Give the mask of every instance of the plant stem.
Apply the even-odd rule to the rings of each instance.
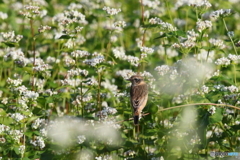
[[[171,107],[162,109],[159,111],[172,110],[170,109],[180,108],[188,106],[205,105],[209,105],[220,106],[225,106],[239,110],[240,110],[240,107],[238,107],[231,105],[227,104],[223,104],[209,103],[194,103],[192,104],[188,104],[176,106]]]
[[[239,55],[238,54],[238,52],[237,51],[234,43],[231,36],[227,33],[228,36],[231,41],[235,54]],[[224,24],[226,31],[229,32],[229,30],[228,29],[225,21],[223,17],[222,20]]]

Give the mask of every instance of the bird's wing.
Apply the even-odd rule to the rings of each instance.
[[[131,95],[131,103],[134,110],[135,111],[139,109],[141,109],[142,110],[145,106],[147,101],[148,95],[147,86],[145,83],[144,85],[132,86],[131,89],[130,93]]]

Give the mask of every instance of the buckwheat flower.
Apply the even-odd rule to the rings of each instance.
[[[149,21],[150,24],[158,24],[162,22],[162,20],[160,18],[156,17],[152,18],[150,18]]]
[[[15,31],[12,31],[8,32],[1,32],[2,38],[3,36],[3,41],[8,42],[12,42],[17,43],[24,37],[21,35],[15,35]]]
[[[204,84],[201,88],[201,91],[204,93],[208,93],[209,91],[209,87],[208,87],[205,85]]]
[[[78,144],[82,144],[86,139],[87,138],[83,135],[79,135],[78,137],[77,135],[77,142]]]
[[[124,21],[116,21],[118,22],[114,22],[113,27],[115,29],[121,31],[125,26],[126,28],[126,22]]]
[[[34,120],[31,126],[33,129],[36,129],[40,127],[45,121],[45,119],[36,118],[38,119]]]
[[[205,8],[206,8],[206,9],[211,7],[212,6],[210,2],[207,0],[202,0],[198,1],[200,0],[196,0],[194,1],[189,1],[190,5],[189,3],[189,6],[197,7],[198,8],[202,8],[200,7]]]
[[[2,19],[3,20],[8,18],[8,14],[6,13],[0,12],[0,19]]]
[[[105,6],[104,6],[103,10],[107,12],[107,14],[111,15],[115,15],[119,13],[120,11],[121,13],[121,9],[120,8],[116,9],[117,8],[112,8]]]
[[[77,26],[75,29],[76,33],[78,33],[82,31],[83,27]]]
[[[19,113],[13,113],[11,114],[11,118],[12,118],[18,122],[19,122],[25,118],[25,116]]]
[[[133,156],[137,153],[135,151],[129,150],[125,152],[124,151],[124,156]]]
[[[9,98],[6,97],[2,98],[2,99],[1,103],[6,105],[8,103],[8,99]]]
[[[219,10],[213,11],[210,16],[211,18],[216,19],[220,17],[225,17],[229,16],[233,14],[233,10],[231,9],[221,9]]]
[[[203,21],[200,19],[199,18],[196,24],[196,28],[199,32],[203,32],[202,31],[212,27],[212,22],[208,20]]]
[[[4,55],[4,59],[5,61],[10,60],[16,60],[22,58],[20,57],[24,57],[24,54],[21,49],[10,49],[12,50],[8,51],[6,55]]]
[[[84,7],[80,4],[72,3],[70,5],[69,4],[67,8],[70,10],[75,10],[82,9]]]
[[[170,67],[167,65],[160,65],[162,66],[157,66],[154,70],[156,71],[162,76],[166,74],[170,71]]]
[[[211,38],[210,40],[209,38],[209,43],[213,45],[213,46],[218,48],[221,49],[222,49],[226,47],[224,43],[221,39],[217,39]]]
[[[140,51],[148,54],[152,54],[154,51],[154,49],[147,47],[142,47],[141,46]]]
[[[65,56],[63,59],[64,65],[68,67],[73,66],[75,64],[75,60],[68,56]]]
[[[25,145],[21,145],[19,148],[20,155],[21,153],[23,155],[25,151]]]
[[[237,87],[233,85],[226,87],[228,91],[232,92],[230,93],[238,92],[238,87]]]
[[[238,55],[229,54],[228,57],[230,60],[234,61],[238,61],[240,58],[240,56]]]
[[[122,60],[126,58],[125,51],[123,47],[116,47],[112,49],[112,51],[116,59],[117,58],[122,59]]]
[[[76,50],[72,52],[71,51],[71,56],[75,58],[81,58],[89,56],[91,54],[89,52],[80,50]]]
[[[226,66],[231,64],[229,63],[231,63],[229,59],[225,57],[223,57],[218,59],[215,61],[216,66],[217,65],[223,65]]]
[[[34,67],[32,67],[34,71],[41,72],[45,71],[51,68],[50,65],[46,64],[40,64],[36,65],[36,63]]]
[[[103,62],[105,59],[103,55],[98,55],[92,59],[85,60],[82,62],[91,66],[95,66]]]
[[[19,14],[23,15],[24,17],[31,18],[35,18],[35,17],[40,15],[41,11],[40,13],[40,7],[38,6],[27,5],[26,7],[25,5],[23,10],[20,10]]]
[[[39,96],[39,94],[37,92],[33,91],[27,91],[23,93],[25,95],[23,96],[29,99],[36,100]]]
[[[176,79],[179,75],[179,74],[176,69],[172,69],[170,72],[170,76],[169,76],[171,80],[172,80]]]
[[[22,84],[22,79],[19,79],[15,80],[8,77],[7,81],[6,81],[9,85],[16,86],[14,87],[18,86]]]
[[[38,29],[38,32],[41,33],[45,32],[46,31],[51,29],[51,27],[46,25],[45,26],[41,25]]]
[[[13,139],[18,142],[21,140],[19,139],[23,137],[23,131],[19,130],[9,130],[8,133],[11,137],[12,136]]]
[[[111,35],[110,40],[112,43],[117,42],[118,38],[116,35]]]
[[[196,46],[196,43],[191,40],[186,40],[186,41],[179,43],[174,43],[172,46],[173,48],[185,50],[183,49],[190,49]]]
[[[208,111],[212,116],[216,111],[216,107],[215,106],[211,106],[208,110]]]
[[[188,41],[192,41],[192,42],[196,41],[197,37],[199,37],[199,33],[196,33],[193,29],[188,31],[187,32],[187,39]],[[183,40],[182,42],[184,42]]]
[[[30,140],[30,144],[31,144],[36,147],[40,147],[40,149],[43,149],[45,147],[45,143],[42,137],[38,136],[34,137],[34,140]]]
[[[170,32],[173,31],[177,31],[177,28],[175,27],[173,27],[173,25],[169,23],[165,22],[161,22],[159,23],[158,23],[160,27],[160,28],[162,31],[166,31]]]
[[[203,8],[207,9],[211,7],[212,6],[210,2],[207,0],[190,0],[192,1],[186,0],[178,0],[176,4],[175,3],[175,7],[176,9],[182,6],[192,6],[198,8]]]
[[[126,58],[127,61],[132,65],[137,67],[139,64],[139,58],[137,57],[133,57],[135,56],[128,55]]]
[[[88,75],[88,71],[84,69],[82,70],[79,68],[75,68],[77,69],[72,69],[67,72],[67,76],[74,77],[72,76],[77,76],[81,75],[86,76]]]
[[[116,72],[117,77],[118,76],[120,76],[124,79],[127,79],[136,74],[136,73],[129,69],[123,69],[125,70],[120,70]]]

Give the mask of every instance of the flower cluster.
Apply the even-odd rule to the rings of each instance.
[[[231,9],[221,9],[219,10],[213,11],[210,16],[211,18],[216,19],[220,17],[225,17],[229,16],[233,14],[233,10]]]
[[[121,9],[120,8],[116,9],[117,8],[111,8],[106,6],[102,9],[107,12],[107,14],[111,15],[115,15],[119,13],[120,11],[121,13]]]
[[[198,20],[196,24],[196,29],[200,32],[201,32],[207,29],[212,27],[212,22],[207,20],[203,21],[199,19]]]
[[[21,35],[15,35],[15,32],[13,31],[9,32],[1,32],[2,38],[3,36],[3,41],[6,42],[12,42],[17,43],[24,37]]]

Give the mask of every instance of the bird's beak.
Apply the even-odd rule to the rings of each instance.
[[[125,79],[126,81],[130,81],[130,79]]]

